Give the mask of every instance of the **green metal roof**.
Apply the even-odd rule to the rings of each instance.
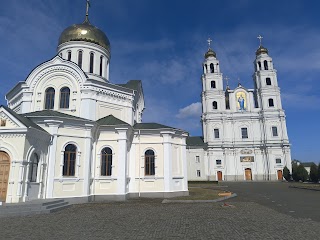
[[[139,91],[140,83],[141,85],[141,80],[131,80],[129,81],[125,84],[117,84],[117,85],[128,88],[134,90]]]
[[[20,115],[15,112],[11,109],[5,106],[1,105],[0,108],[2,107],[17,119],[24,125],[28,128],[30,128],[28,127],[34,128],[41,131],[46,132],[46,131],[31,120],[29,118],[22,115]]]
[[[192,137],[187,137],[186,142],[187,146],[205,146],[204,140],[202,136],[194,136]]]
[[[91,120],[86,119],[67,114],[52,110],[41,110],[43,111],[39,111],[22,114],[25,116],[30,117],[56,117],[65,118],[74,119],[78,120],[91,121]]]
[[[112,115],[109,115],[105,117],[98,120],[97,121],[98,124],[101,125],[111,126],[118,125],[125,125],[130,126],[129,124],[117,118]]]
[[[140,80],[131,80],[129,81],[125,84],[116,84],[119,86],[134,90],[134,91],[138,91],[137,92],[142,94],[143,95],[142,81]]]
[[[177,129],[172,127],[171,127],[156,123],[137,123],[133,126],[135,130],[136,129],[139,129],[144,130],[149,129],[147,130],[154,129]]]

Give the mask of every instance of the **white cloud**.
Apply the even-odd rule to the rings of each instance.
[[[200,118],[200,117],[202,110],[202,104],[199,102],[195,102],[197,103],[193,103],[181,109],[179,109],[179,113],[176,116],[176,117],[181,119],[185,118],[189,118],[196,117]]]
[[[297,110],[306,109],[310,110],[320,109],[320,97],[317,95],[308,95],[307,93],[302,95],[303,94],[293,93],[282,93],[281,98],[282,96],[283,104],[286,106],[283,108],[288,108]]]

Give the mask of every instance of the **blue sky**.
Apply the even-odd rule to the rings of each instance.
[[[257,37],[260,33],[263,37],[263,45],[268,48],[278,74],[279,85],[281,89],[283,106],[286,112],[288,132],[292,147],[292,158],[307,161],[319,162],[320,106],[320,23],[318,10],[320,5],[317,1],[292,1],[287,0],[277,1],[226,0],[222,1],[208,0],[189,1],[169,0],[156,1],[148,0],[91,0],[90,22],[106,33],[111,43],[111,52],[110,81],[114,83],[124,83],[131,79],[143,79],[146,107],[143,117],[143,122],[157,122],[187,130],[192,135],[201,135],[200,112],[201,78],[203,55],[207,49],[206,39],[210,36],[213,40],[212,45],[217,54],[223,74],[229,77],[231,88],[235,88],[239,78],[244,87],[253,88],[252,76],[255,51],[259,44]],[[1,75],[0,104],[7,104],[3,96],[19,81],[24,80],[32,69],[39,64],[55,56],[59,35],[69,25],[82,22],[85,15],[85,0],[64,1],[60,0],[12,0],[2,2],[0,17],[1,52],[0,57]]]

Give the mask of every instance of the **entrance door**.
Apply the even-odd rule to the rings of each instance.
[[[7,153],[0,151],[0,201],[4,201],[5,203],[7,192],[8,182],[10,166],[10,159]]]
[[[283,175],[282,170],[278,170],[277,172],[278,180],[281,180],[279,181],[283,180]]]
[[[252,180],[252,173],[250,168],[246,168],[245,171],[245,180]]]
[[[220,171],[217,172],[218,181],[222,181],[222,172]]]

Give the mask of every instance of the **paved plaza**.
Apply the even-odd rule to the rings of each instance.
[[[235,207],[221,207],[222,203],[202,203],[192,204],[178,203],[162,204],[161,200],[151,199],[130,200],[125,202],[111,203],[93,203],[78,205],[56,213],[21,217],[0,218],[0,239],[319,239],[320,233],[320,222],[303,217],[283,213],[274,207],[259,203],[258,199],[262,199],[266,197],[256,195],[256,199],[251,199],[244,196],[245,191],[240,189],[255,188],[255,184],[245,187],[245,183],[232,183],[227,187],[241,190],[238,198],[231,199],[228,203]],[[272,188],[272,184],[265,187],[266,183],[261,183],[260,188]],[[286,189],[287,185],[274,183],[276,189],[280,186]],[[254,194],[252,189],[250,194]]]

